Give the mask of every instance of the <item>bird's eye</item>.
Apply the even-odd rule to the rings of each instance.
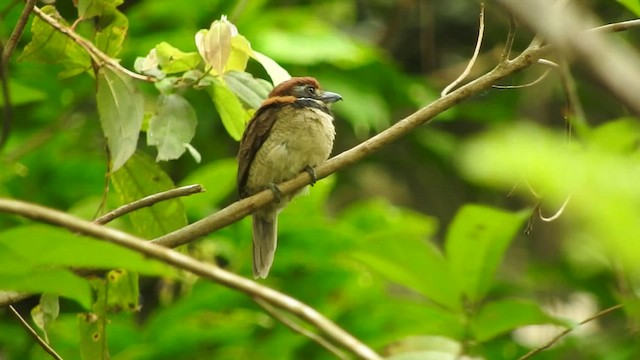
[[[310,85],[307,89],[308,93],[312,95],[316,94],[316,88],[311,86]]]

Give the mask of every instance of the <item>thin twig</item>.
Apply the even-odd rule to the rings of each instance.
[[[450,84],[442,90],[441,95],[442,97],[445,96],[462,81],[468,76],[472,68],[476,61],[481,47],[484,34],[484,3],[481,3],[480,13],[479,18],[479,29],[478,36],[475,49],[472,57],[464,70],[457,79],[456,79]]]
[[[340,359],[345,360],[350,358],[345,353],[323,337],[304,328],[298,324],[292,319],[280,312],[280,311],[261,299],[253,297],[253,300],[273,317],[294,331],[310,339],[326,349]]]
[[[510,57],[511,50],[512,50],[516,32],[517,27],[517,23],[515,17],[512,13],[509,13],[509,28],[507,37],[505,42],[505,46],[501,55],[500,61],[503,62],[509,61]]]
[[[159,202],[179,197],[191,195],[197,193],[203,192],[206,190],[201,186],[203,185],[195,184],[181,187],[158,193],[150,195],[130,203],[124,205],[109,212],[94,220],[94,223],[102,225],[106,224],[114,219],[139,209],[151,206]]]
[[[542,214],[541,206],[538,207],[538,214],[540,219],[545,222],[550,222],[554,221],[560,217],[563,213],[571,198],[570,194],[565,200],[561,206],[552,216],[548,217],[544,217]]]
[[[61,360],[63,359],[54,349],[50,347],[48,343],[38,335],[38,334],[28,323],[18,312],[12,305],[8,305],[11,312],[25,329],[44,350],[51,355],[54,359]]]
[[[602,32],[608,33],[615,32],[619,32],[628,30],[628,29],[640,27],[640,19],[633,19],[635,20],[630,20],[616,23],[603,25],[589,30],[587,31]]]
[[[85,39],[76,33],[70,28],[61,24],[52,17],[37,7],[34,7],[33,10],[39,18],[46,22],[57,30],[70,38],[75,42],[86,50],[93,59],[95,61],[100,65],[106,65],[129,76],[129,77],[140,80],[152,82],[156,80],[156,79],[150,76],[138,74],[125,68],[116,60],[110,57],[97,48],[89,41]]]
[[[497,89],[520,89],[533,86],[539,83],[545,79],[551,71],[552,70],[547,68],[538,78],[530,82],[525,84],[515,85],[492,85],[492,88]]]
[[[177,251],[163,247],[130,234],[114,229],[102,226],[73,216],[64,212],[17,200],[0,198],[0,212],[5,212],[66,228],[72,231],[119,245],[174,266],[176,268],[185,270],[201,277],[239,291],[251,297],[257,297],[276,307],[287,311],[320,330],[325,336],[362,359],[371,360],[382,360],[380,356],[366,345],[311,307],[296,299],[253,281],[230,272],[212,264],[199,261]]]
[[[3,50],[2,55],[0,66],[5,67],[8,65],[9,60],[13,53],[20,39],[28,21],[31,12],[35,5],[36,0],[27,0],[24,8],[17,22],[15,27],[8,40]]]
[[[561,339],[576,328],[568,328],[553,338],[548,342],[542,346],[532,350],[526,354],[519,358],[519,360],[524,360],[528,359],[537,354],[551,347]],[[578,325],[580,326],[597,319],[605,316],[614,311],[619,309],[623,307],[622,303],[603,310],[582,321]]]

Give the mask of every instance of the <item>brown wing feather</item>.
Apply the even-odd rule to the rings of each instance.
[[[237,154],[238,161],[237,184],[240,197],[243,198],[251,195],[246,192],[245,187],[249,173],[249,170],[256,154],[268,136],[271,129],[277,118],[276,113],[283,106],[289,105],[295,101],[295,97],[289,96],[275,97],[267,99],[254,115],[248,124],[241,140],[238,155]]]

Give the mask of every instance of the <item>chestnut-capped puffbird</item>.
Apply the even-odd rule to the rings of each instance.
[[[266,278],[273,263],[277,242],[277,220],[279,211],[298,193],[286,196],[282,195],[276,185],[292,178],[302,171],[308,171],[315,183],[315,172],[313,168],[328,159],[333,146],[335,136],[334,119],[328,104],[343,99],[339,94],[322,90],[317,80],[311,77],[295,77],[279,84],[273,89],[249,122],[241,140],[238,155],[238,164],[237,183],[240,197],[244,198],[266,189],[271,189],[276,197],[275,201],[255,211],[253,215],[253,275],[257,278]]]

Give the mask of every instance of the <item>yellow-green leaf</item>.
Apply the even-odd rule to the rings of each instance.
[[[234,140],[240,140],[244,131],[246,124],[250,117],[248,112],[243,107],[237,96],[222,82],[214,81],[210,91],[215,106],[219,114],[225,128]]]

